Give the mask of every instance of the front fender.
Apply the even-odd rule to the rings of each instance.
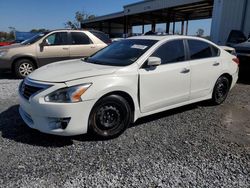
[[[134,74],[135,75],[124,75],[120,76],[112,75],[108,75],[89,78],[73,81],[67,82],[66,85],[70,87],[70,86],[77,85],[85,83],[92,83],[92,84],[88,90],[82,95],[82,100],[84,101],[93,100],[97,101],[102,97],[110,93],[115,92],[124,92],[129,95],[132,99],[134,103],[135,109],[135,111],[139,110],[138,93],[138,75]]]

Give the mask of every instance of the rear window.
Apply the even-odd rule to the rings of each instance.
[[[71,32],[71,40],[72,40],[71,42],[73,45],[90,44],[92,43],[87,35],[82,32]]]
[[[96,37],[102,41],[107,44],[111,43],[111,41],[108,36],[104,33],[97,31],[88,31],[91,33]]]

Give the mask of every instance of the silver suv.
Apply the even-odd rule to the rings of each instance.
[[[93,30],[57,30],[53,31],[41,33],[25,41],[20,44],[14,44],[10,46],[0,47],[0,70],[11,70],[19,78],[24,78],[29,74],[35,69],[44,65],[54,62],[69,59],[75,59],[80,58],[87,57],[95,53],[101,49],[107,46],[107,44],[111,43],[110,39],[103,33],[99,31]]]

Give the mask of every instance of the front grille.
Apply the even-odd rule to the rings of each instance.
[[[20,94],[25,98],[28,100],[29,100],[29,99],[32,95],[36,94],[41,91],[49,87],[48,85],[44,85],[38,84],[25,80],[21,83],[19,90]]]
[[[43,88],[31,86],[26,84],[24,84],[23,96],[27,99],[29,99],[31,95],[32,95],[43,89]]]

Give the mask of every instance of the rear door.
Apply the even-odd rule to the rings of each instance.
[[[144,113],[156,110],[180,103],[185,102],[189,100],[190,87],[190,71],[189,62],[186,60],[183,40],[174,40],[165,43],[156,50],[151,56],[157,57],[161,58],[162,64],[158,66],[154,67],[144,67],[139,70],[140,80],[140,101],[141,111]]]
[[[190,100],[205,97],[210,94],[213,89],[214,85],[216,81],[219,77],[222,71],[223,67],[222,61],[221,60],[219,56],[220,54],[220,50],[216,47],[211,44],[204,41],[192,39],[188,39],[187,41],[189,52],[190,63],[191,71],[191,89]]]
[[[37,49],[37,57],[40,63],[40,65],[44,65],[50,63],[63,60],[69,59],[69,43],[68,32],[56,32],[51,34],[44,39],[46,44],[47,45],[40,46],[42,45],[38,44]]]
[[[96,46],[88,36],[83,32],[70,32],[70,44],[71,42],[70,49],[70,58],[74,59],[78,58],[87,57],[93,54],[98,51],[98,48]]]

